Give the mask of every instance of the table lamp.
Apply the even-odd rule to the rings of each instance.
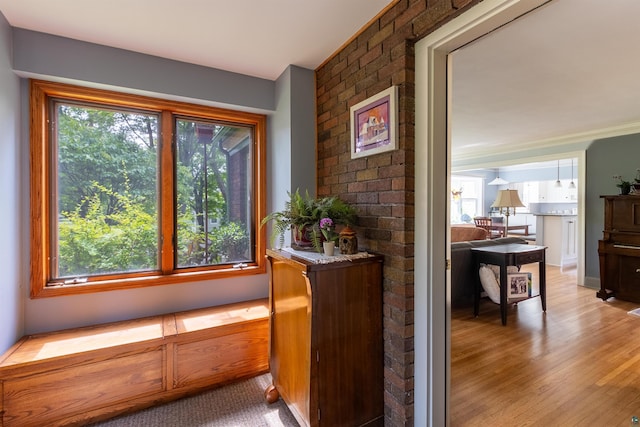
[[[505,233],[503,237],[506,237],[508,233],[508,221],[510,215],[515,215],[516,207],[523,207],[525,206],[520,199],[517,190],[512,190],[508,189],[506,190],[499,190],[497,197],[491,207],[495,207],[499,209],[500,214],[504,214],[506,218],[505,221]]]

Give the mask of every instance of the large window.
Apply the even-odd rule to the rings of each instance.
[[[31,295],[36,297],[208,279],[264,272],[264,231],[257,225],[264,214],[264,157],[265,116],[39,81],[31,82],[31,270]]]

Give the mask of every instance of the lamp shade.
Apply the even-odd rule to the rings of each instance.
[[[499,190],[497,197],[491,207],[503,208],[514,207],[523,207],[525,206],[520,199],[517,190],[512,190],[508,189],[506,190]]]
[[[500,177],[500,172],[498,167],[496,178],[494,179],[486,185],[505,185],[509,184],[509,182],[501,178]]]
[[[509,182],[503,179],[498,176],[495,179],[488,183],[488,185],[504,185],[509,184]]]

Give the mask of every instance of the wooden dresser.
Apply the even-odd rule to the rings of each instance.
[[[604,200],[604,228],[603,237],[598,246],[600,273],[600,289],[596,295],[604,300],[614,296],[620,299],[640,303],[640,195],[617,195],[615,196],[601,196]]]
[[[279,396],[284,400],[301,426],[383,426],[384,408],[382,314],[382,256],[357,257],[363,254],[351,255],[351,260],[326,263],[315,263],[286,251],[267,250],[270,269],[270,368],[274,383],[266,392],[267,400],[273,401]]]

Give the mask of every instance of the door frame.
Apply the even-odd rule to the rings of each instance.
[[[415,138],[416,185],[415,196],[415,252],[414,273],[415,277],[414,332],[415,363],[414,368],[414,425],[437,426],[448,425],[450,382],[450,288],[446,285],[450,279],[450,272],[447,266],[450,258],[450,233],[448,225],[449,212],[450,138],[450,90],[451,75],[449,63],[449,53],[543,4],[549,0],[484,0],[415,44],[416,61],[415,108],[416,117]]]

